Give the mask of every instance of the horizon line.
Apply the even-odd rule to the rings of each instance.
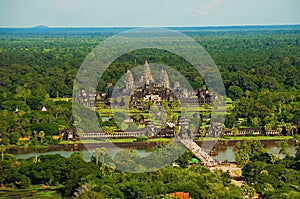
[[[125,26],[50,26],[42,24],[38,25],[28,26],[0,26],[0,28],[25,28],[23,29],[29,28],[27,29],[34,28],[38,28],[40,27],[41,29],[46,28],[44,29],[49,28],[49,29],[54,28],[86,28],[182,28],[201,27],[236,27],[255,26],[295,26],[300,25],[300,23],[281,23],[276,24],[230,24],[210,25],[177,25],[179,26],[171,25],[164,25],[156,26],[152,25],[142,26],[129,26],[131,25]]]

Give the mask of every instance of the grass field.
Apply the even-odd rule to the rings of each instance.
[[[225,141],[223,140],[238,141],[248,139],[248,140],[252,139],[257,140],[280,140],[293,139],[293,137],[291,136],[259,136],[253,137],[243,136],[239,136],[233,137],[235,136],[225,136],[227,137],[219,138],[208,137],[200,138],[195,139],[198,140],[205,141],[216,140],[220,140]],[[58,144],[71,144],[90,143],[96,143],[107,142],[104,140],[82,140],[74,142],[70,141],[62,141]],[[121,138],[117,139],[110,139],[109,141],[114,143],[123,142],[132,142],[136,141],[136,138]],[[152,139],[149,139],[148,142],[167,142],[173,140],[170,138],[156,138]]]
[[[228,137],[224,137],[220,140],[242,140],[246,139],[263,140],[278,140],[293,139],[293,137],[291,136],[254,136],[256,137],[252,136],[248,137],[249,136],[235,136],[237,137],[231,136],[226,136]]]
[[[106,140],[98,140],[89,139],[85,140],[81,140],[73,142],[74,141],[62,141],[58,144],[72,144],[89,143],[97,143],[106,142]],[[122,138],[118,139],[110,139],[109,141],[114,143],[121,142],[132,142],[136,141],[136,138]],[[171,141],[171,138],[156,138],[152,139],[149,139],[149,143],[150,141],[153,142],[166,142]]]
[[[0,189],[0,199],[15,198],[26,199],[24,198],[39,199],[58,199],[62,198],[62,195],[61,194],[57,192],[59,188],[60,187],[52,186],[48,188],[41,188],[41,186],[39,185],[34,185],[30,188],[26,189],[18,189],[12,188]]]

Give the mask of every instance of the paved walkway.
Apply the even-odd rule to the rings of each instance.
[[[210,167],[214,165],[216,165],[216,163],[211,156],[210,156],[198,145],[191,139],[180,139],[180,142],[186,146],[203,164]]]

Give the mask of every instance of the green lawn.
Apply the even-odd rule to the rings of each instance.
[[[133,142],[137,139],[135,138],[122,138],[118,139],[110,139],[110,142],[116,143],[119,142]],[[155,139],[150,139],[147,141],[151,142],[149,141],[154,142],[166,142],[171,141],[171,138],[153,138]]]
[[[30,188],[26,189],[18,189],[12,188],[0,189],[0,199],[9,198],[18,198],[22,199],[23,198],[42,199],[59,199],[63,197],[61,195],[58,191],[60,187],[61,186],[52,186],[48,188],[41,188],[40,185],[34,185]]]
[[[58,144],[72,144],[89,143],[102,143],[107,141],[105,140],[96,140],[91,139],[87,140],[81,140],[73,142],[71,141],[62,141]],[[109,141],[114,143],[121,142],[133,142],[137,139],[135,138],[121,138],[117,139],[110,139]],[[154,142],[166,142],[171,141],[171,138],[155,138],[153,139],[149,139],[149,141]]]
[[[202,137],[194,139],[197,140],[204,141],[215,140],[220,140],[218,138],[210,137]]]
[[[119,142],[132,142],[136,140],[135,138],[126,138],[122,139],[110,139],[110,142],[116,143]]]
[[[246,139],[263,140],[278,140],[293,139],[293,137],[291,136],[249,136],[251,137],[245,136],[235,136],[237,137],[231,136],[228,136],[224,137],[220,140],[241,140]]]
[[[208,137],[200,138],[195,139],[198,140],[204,141],[215,140],[223,140],[221,141],[228,140],[238,140],[238,141],[246,139],[263,140],[278,140],[293,139],[293,137],[291,136],[255,136],[251,137],[245,136],[235,136],[237,137],[231,136],[225,136],[227,137],[219,138]],[[96,143],[107,142],[104,140],[94,140],[90,139],[92,140],[82,140],[74,142],[70,141],[62,141],[58,144],[71,144],[90,143]],[[117,139],[110,139],[109,141],[114,143],[123,142],[133,142],[137,139],[135,138],[121,138]],[[173,140],[170,138],[156,138],[152,139],[149,139],[149,142],[167,142]]]
[[[58,143],[60,144],[73,144],[88,143],[100,143],[105,141],[98,140],[94,140],[90,139],[92,140],[81,140],[73,142],[74,141],[69,141],[63,140]]]
[[[70,101],[71,103],[72,99],[73,98],[49,98],[49,100],[51,100],[55,102],[56,101],[64,101],[69,102]]]

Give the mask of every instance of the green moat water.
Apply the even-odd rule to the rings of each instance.
[[[15,155],[19,159],[25,159],[45,154],[60,154],[65,157],[69,157],[74,151],[55,150],[47,149],[19,149],[17,150],[10,150],[9,152]],[[215,150],[218,154],[212,157],[218,161],[225,161],[234,162],[234,146],[227,146],[224,148],[219,149],[221,148]],[[270,147],[266,147],[267,152],[273,154],[279,155],[280,158],[283,158],[283,155],[279,154],[280,148],[281,147],[273,146],[268,146]],[[92,155],[92,151],[85,150],[81,150],[83,151],[79,151],[83,154],[83,156],[86,161],[90,161],[90,159]],[[145,149],[140,149],[136,150],[137,154],[141,156],[146,156],[150,154],[152,152]],[[113,157],[118,151],[118,149],[108,149],[108,154],[112,156]],[[289,151],[291,155],[295,155],[295,147],[293,146],[289,146]]]

